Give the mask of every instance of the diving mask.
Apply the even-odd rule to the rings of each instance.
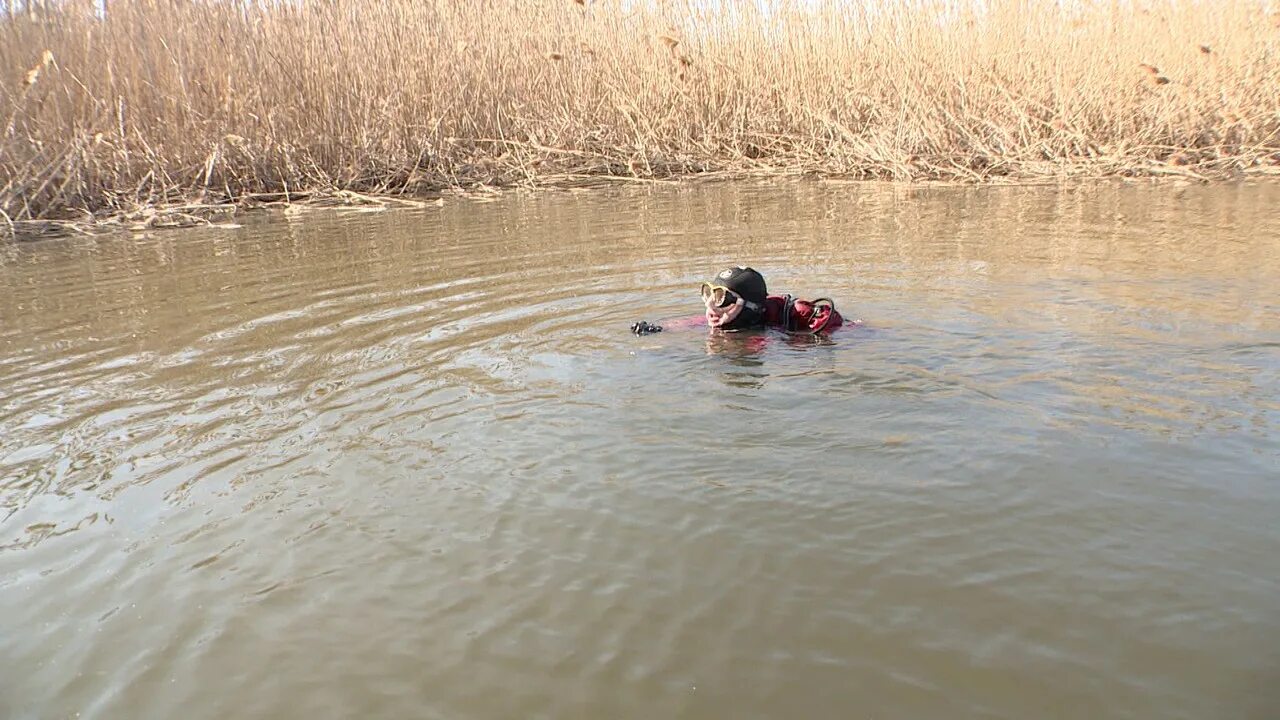
[[[704,281],[701,286],[701,296],[705,304],[717,308],[725,308],[733,305],[739,300],[739,296],[731,290],[723,286],[713,285]]]

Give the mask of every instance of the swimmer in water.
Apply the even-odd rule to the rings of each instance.
[[[769,295],[764,277],[760,273],[749,267],[737,266],[720,271],[712,281],[702,283],[701,295],[705,308],[705,319],[709,327],[726,331],[771,327],[789,332],[826,333],[839,327],[845,322],[828,297],[811,300],[798,299],[789,294]]]

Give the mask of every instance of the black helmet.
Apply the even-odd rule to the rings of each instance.
[[[754,269],[747,267],[739,266],[731,268],[726,268],[717,274],[712,284],[722,286],[734,292],[750,303],[763,305],[767,296],[767,285],[762,275]]]

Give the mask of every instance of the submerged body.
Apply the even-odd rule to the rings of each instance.
[[[829,300],[821,299],[812,301],[795,298],[790,295],[771,295],[766,297],[764,313],[764,324],[768,327],[776,327],[785,331],[807,331],[817,333],[835,330],[844,324],[844,319]]]
[[[753,330],[758,331],[777,330],[793,335],[811,335],[824,336],[831,335],[839,331],[845,331],[857,328],[867,328],[862,320],[842,318],[837,312],[831,323],[818,332],[812,332],[802,326],[795,329],[789,330],[781,322],[763,324],[743,329],[749,331]],[[656,331],[670,330],[674,331],[704,329],[709,326],[705,315],[689,315],[662,319],[660,325],[651,325],[652,328],[661,328]]]

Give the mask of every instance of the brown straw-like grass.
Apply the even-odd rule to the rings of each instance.
[[[1174,174],[1214,177],[1275,171],[1280,151],[1280,39],[1262,2],[1241,1],[1027,3],[1020,0],[852,3],[835,0],[776,0],[765,13],[754,3],[491,0],[290,0],[109,0],[66,0],[8,6],[0,21],[0,205],[6,223],[104,218],[155,206],[211,207],[262,198],[410,195],[455,187],[779,173],[910,180],[980,181],[1056,177]]]

